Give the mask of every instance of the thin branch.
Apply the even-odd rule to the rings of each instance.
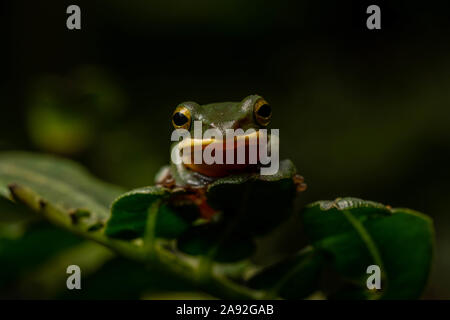
[[[254,290],[238,284],[221,275],[213,274],[205,278],[198,275],[202,270],[194,267],[170,252],[157,245],[153,246],[154,254],[150,260],[146,251],[146,246],[141,247],[129,242],[109,238],[104,235],[102,231],[88,231],[79,225],[74,225],[66,211],[44,200],[30,189],[16,185],[9,186],[12,197],[17,201],[23,203],[34,211],[42,215],[52,223],[69,231],[79,236],[98,243],[107,247],[123,257],[146,264],[152,264],[152,266],[170,272],[175,276],[185,281],[202,290],[222,299],[260,299],[264,297],[264,291]]]

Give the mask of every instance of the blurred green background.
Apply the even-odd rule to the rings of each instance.
[[[292,159],[310,187],[301,197],[299,205],[321,199],[330,199],[340,196],[354,196],[381,202],[397,207],[410,207],[432,216],[435,221],[437,246],[434,267],[424,298],[450,298],[450,217],[448,207],[450,192],[450,36],[449,4],[417,1],[376,2],[382,11],[382,30],[370,31],[365,26],[368,1],[298,1],[294,3],[284,1],[260,2],[246,0],[152,1],[135,0],[131,1],[7,1],[2,4],[1,17],[2,50],[5,55],[1,81],[0,150],[21,149],[59,154],[80,162],[102,179],[131,189],[151,184],[158,169],[169,161],[170,116],[177,103],[188,100],[204,103],[224,101],[238,101],[251,94],[260,94],[272,104],[274,114],[272,127],[280,129],[282,157]],[[45,276],[35,277],[37,265],[52,278],[57,272],[45,266],[48,262],[56,268],[70,249],[84,252],[75,238],[61,234],[69,249],[50,248],[31,262],[27,259],[35,249],[33,243],[2,245],[13,256],[22,251],[22,258],[3,256],[0,297],[46,297],[43,289],[34,294],[31,287],[49,289],[48,296],[56,296]],[[135,265],[109,257],[107,252],[101,251],[100,271],[93,271],[89,283],[92,289],[83,297],[142,297],[142,292],[156,290],[160,284],[142,281]],[[66,27],[66,9],[69,4],[79,4],[82,12],[82,30],[69,32]],[[288,250],[295,238],[275,235],[271,242],[279,251]],[[121,273],[135,274],[135,279],[113,284],[119,289],[104,286]],[[36,239],[44,244],[50,241],[38,222]],[[20,232],[10,227],[0,229],[11,233],[11,242]],[[163,290],[191,290],[180,283]],[[41,284],[24,285],[33,277]],[[46,254],[52,262],[44,261]]]

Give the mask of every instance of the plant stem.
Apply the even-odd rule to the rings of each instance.
[[[102,231],[88,231],[81,226],[73,224],[68,214],[65,210],[45,201],[30,189],[16,185],[10,188],[12,196],[16,201],[21,202],[30,208],[43,216],[52,223],[69,231],[79,236],[98,243],[107,247],[123,257],[143,263],[148,264],[166,271],[198,288],[219,298],[226,299],[260,299],[264,297],[263,291],[253,290],[238,284],[222,276],[210,272],[208,276],[204,278],[192,276],[198,274],[199,270],[160,246],[156,245],[152,238],[146,239],[152,246],[152,252],[151,259],[149,259],[146,244],[142,247],[136,245],[125,241],[112,239],[105,236]],[[149,221],[147,227],[151,226],[153,222]],[[148,217],[155,220],[157,217]]]
[[[148,260],[151,260],[155,258],[155,252],[156,240],[155,229],[157,221],[158,212],[161,204],[161,200],[157,200],[149,207],[148,212],[147,221],[145,233],[144,238],[144,250],[146,251]]]

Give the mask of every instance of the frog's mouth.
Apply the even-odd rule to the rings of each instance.
[[[208,138],[210,139],[192,139],[190,138],[182,140],[178,145],[179,150],[181,150],[181,157],[183,165],[193,171],[212,177],[221,177],[236,173],[248,172],[256,170],[260,163],[260,157],[259,152],[261,140],[268,142],[270,138],[270,134],[266,139],[260,139],[260,134],[258,130],[248,134],[232,136],[232,138],[220,139]]]

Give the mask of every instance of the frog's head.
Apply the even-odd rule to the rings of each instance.
[[[189,130],[192,134],[193,129],[192,122],[201,120],[203,132],[209,129],[219,129],[224,137],[227,129],[240,129],[246,130],[252,128],[256,130],[267,127],[270,121],[272,113],[269,104],[261,97],[257,95],[252,95],[247,97],[240,102],[229,102],[215,103],[203,105],[193,102],[184,102],[178,105],[175,110],[172,117],[172,123],[175,128],[181,128]]]
[[[266,128],[269,124],[271,119],[272,113],[270,105],[260,96],[256,95],[252,95],[247,97],[240,102],[229,102],[215,103],[203,105],[193,102],[184,102],[178,105],[172,115],[172,123],[175,129],[184,129],[189,130],[191,137],[194,137],[194,121],[201,123],[202,133],[209,129],[214,129],[220,132],[225,140],[227,129],[241,129],[245,132],[251,132],[247,129],[254,129],[253,133],[245,134],[238,137],[238,139],[244,139],[247,145],[251,139],[246,139],[251,136],[258,137],[259,133],[259,129]],[[247,164],[241,165],[233,165],[225,164],[221,165],[191,164],[184,165],[189,169],[207,176],[216,177],[223,176],[235,171],[241,171],[246,168],[251,167]],[[173,145],[186,147],[186,142],[192,147],[200,145],[203,150],[212,143],[218,143],[225,147],[224,140],[213,139],[194,138],[187,141],[182,141]],[[255,139],[256,143],[258,143],[259,139]]]

